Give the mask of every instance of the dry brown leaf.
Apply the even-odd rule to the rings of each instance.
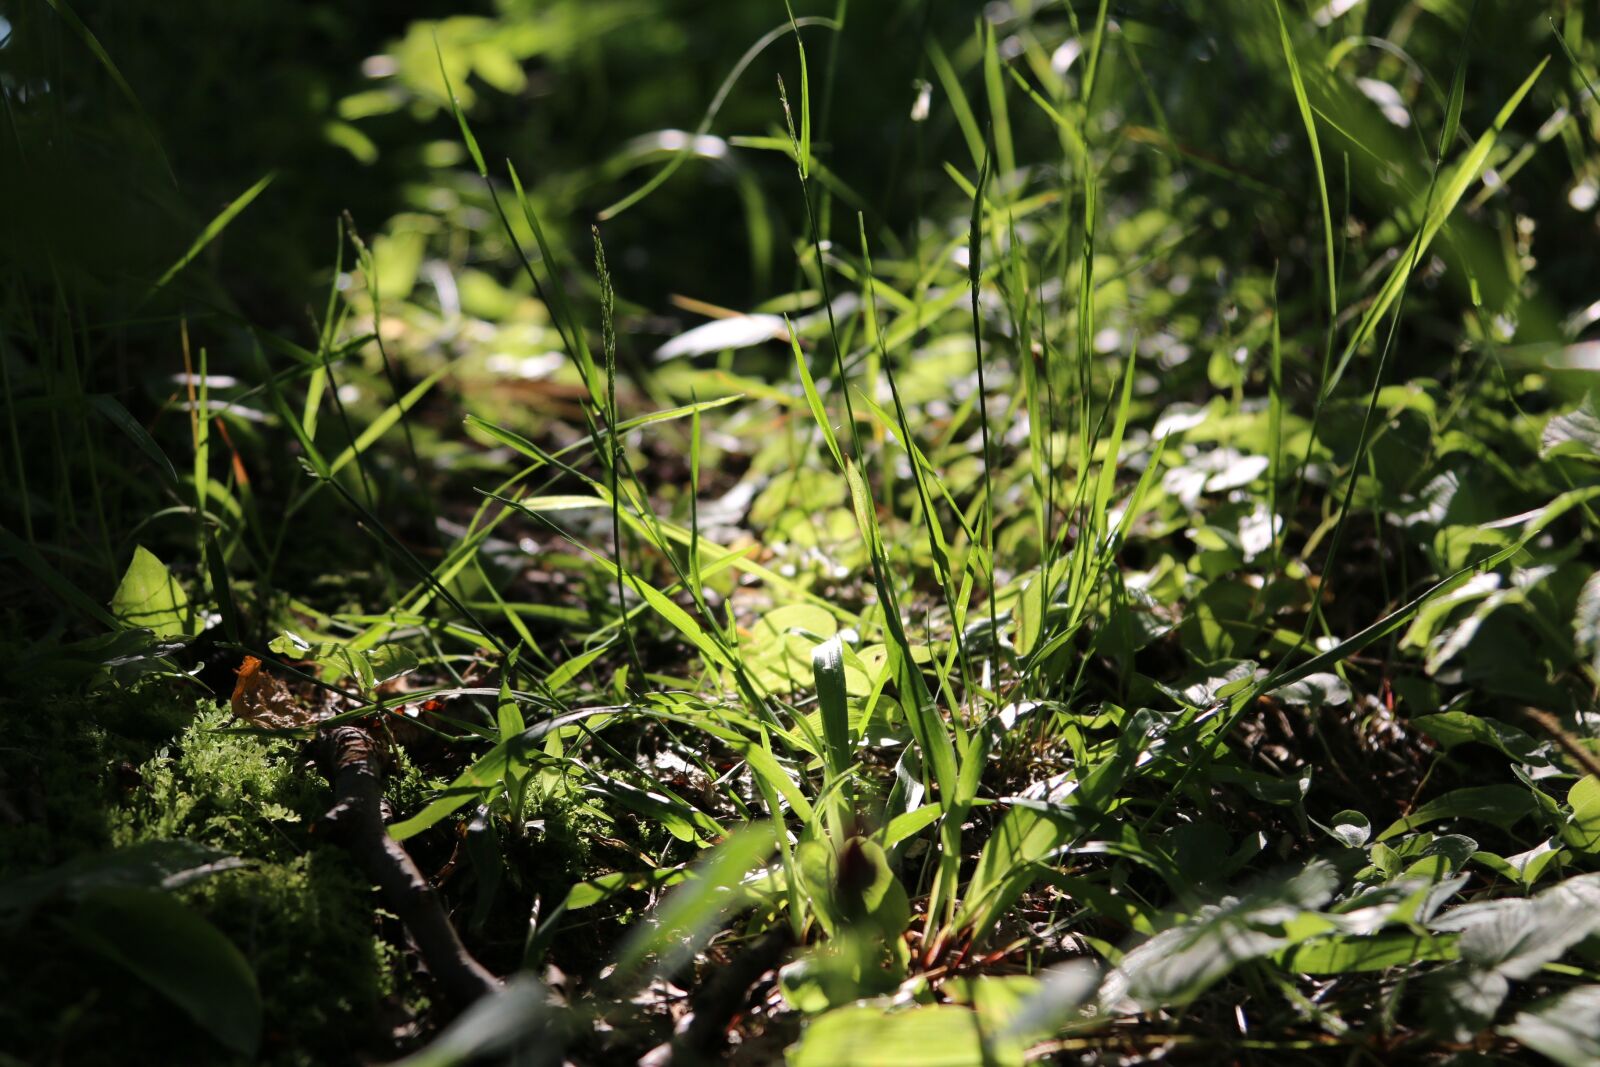
[[[289,729],[307,725],[312,719],[311,713],[296,700],[286,685],[267,671],[259,658],[247,654],[237,671],[237,681],[231,700],[232,712],[237,718],[254,726],[269,729]]]

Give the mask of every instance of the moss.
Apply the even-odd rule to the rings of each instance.
[[[302,852],[307,829],[328,803],[326,788],[315,774],[301,770],[298,743],[248,734],[222,732],[230,719],[223,707],[202,708],[172,748],[164,748],[138,769],[141,784],[116,816],[113,838],[118,845],[149,838],[186,837],[251,858],[284,859]]]
[[[304,1064],[351,1061],[378,1045],[384,1035],[368,1028],[382,1015],[380,1004],[393,989],[385,947],[375,933],[376,921],[368,888],[340,853],[319,847],[289,861],[265,864],[215,877],[187,892],[188,900],[238,946],[256,973],[263,1000],[265,1024],[262,1059],[274,1062]]]
[[[125,792],[138,786],[136,767],[187,725],[194,716],[193,702],[176,698],[166,686],[148,685],[136,689],[107,691],[84,697],[58,696],[6,701],[0,708],[4,740],[0,752],[0,875],[10,876],[55,866],[73,857],[111,845],[113,816]]]
[[[8,794],[19,785],[38,800],[37,824],[0,828],[0,852],[9,874],[59,863],[80,854],[151,839],[184,838],[221,848],[247,861],[247,867],[210,877],[183,890],[184,899],[236,944],[257,974],[266,1023],[260,1063],[339,1064],[382,1058],[391,1051],[381,1027],[385,1002],[407,997],[397,953],[380,938],[374,894],[341,850],[318,842],[313,826],[331,800],[321,777],[303,766],[300,744],[229,731],[226,708],[179,699],[167,691],[103,694],[83,703],[64,702],[17,728],[28,749],[0,758]],[[19,992],[0,1008],[0,1048],[29,1062],[227,1062],[226,1054],[173,1005],[64,936],[57,920],[65,907],[42,911],[22,929],[0,930],[0,985]],[[396,775],[400,789],[417,775]]]

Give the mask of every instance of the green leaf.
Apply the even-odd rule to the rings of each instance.
[[[899,1012],[887,1012],[872,1003],[864,1003],[830,1011],[808,1024],[798,1045],[788,1051],[788,1067],[1007,1067],[1007,1060],[996,1057],[986,1042],[977,1012],[954,1005],[926,1005]],[[1020,1055],[1009,1062],[1022,1063]]]
[[[337,642],[311,642],[288,630],[268,642],[268,650],[288,659],[315,662],[321,670],[325,680],[332,682],[347,676],[356,678],[363,691],[370,693],[376,686],[415,669],[419,664],[417,657],[402,646],[390,644],[359,652],[348,644]]]
[[[1465,48],[1455,67],[1439,144],[1438,159],[1442,160],[1457,136],[1464,99],[1467,65]]]
[[[270,171],[242,193],[219,213],[201,232],[182,256],[166,270],[144,295],[143,300],[147,300],[167,284],[186,267],[246,208],[272,183],[277,174]]]
[[[809,72],[803,41],[789,0],[785,0],[786,9],[795,38],[800,68],[801,81],[800,86],[801,118],[800,131],[797,148],[797,155],[802,179],[808,176],[811,164],[812,123],[810,104]]]
[[[1460,158],[1452,170],[1440,175],[1436,192],[1430,199],[1431,206],[1421,228],[1402,251],[1384,284],[1368,304],[1335,367],[1323,386],[1323,395],[1330,395],[1356,353],[1374,334],[1379,322],[1407,286],[1414,264],[1422,262],[1422,256],[1465,194],[1482,172],[1501,133],[1548,63],[1546,56],[1513,93],[1494,118],[1493,123]]]
[[[643,199],[667,181],[694,153],[696,143],[709,132],[718,112],[739,78],[764,49],[797,28],[820,26],[830,29],[839,28],[832,19],[809,15],[783,23],[760,38],[746,50],[722,82],[691,138],[686,138],[669,162],[640,187],[598,212],[597,218],[603,222],[619,215]]]
[[[1327,707],[1340,706],[1348,703],[1352,695],[1349,688],[1338,675],[1328,672],[1320,672],[1309,675],[1279,689],[1277,696],[1285,704],[1313,707]]]
[[[1600,1062],[1600,985],[1588,985],[1572,989],[1515,1016],[1510,1023],[1499,1028],[1499,1033],[1565,1067],[1589,1067]]]
[[[852,927],[869,929],[881,945],[897,943],[909,920],[910,910],[906,892],[892,872],[882,846],[868,839],[855,837],[836,848],[831,842],[812,840],[803,842],[796,850],[797,870],[821,922],[830,935],[837,935]]]
[[[1531,898],[1511,898],[1461,906],[1432,924],[1435,930],[1459,931],[1458,948],[1461,960],[1457,966],[1440,972],[1430,982],[1430,1003],[1437,1027],[1457,1040],[1465,1040],[1488,1023],[1510,990],[1510,982],[1528,979],[1600,928],[1600,873],[1574,877]]]
[[[824,739],[827,747],[827,762],[831,775],[845,775],[853,759],[843,658],[842,640],[836,635],[816,647],[813,653],[813,669],[822,721]]]
[[[1317,180],[1324,244],[1324,278],[1329,306],[1330,322],[1337,317],[1337,279],[1334,229],[1325,169],[1313,113],[1307,94],[1297,52],[1293,44],[1280,0],[1274,0],[1281,46],[1290,76],[1291,86],[1303,127],[1307,133]]]
[[[92,407],[123,432],[155,465],[169,486],[176,487],[178,483],[177,474],[170,460],[144,427],[126,409],[118,400],[108,394],[96,394],[87,398]]]
[[[566,911],[580,910],[603,902],[622,892],[630,890],[647,890],[671,885],[683,880],[684,872],[682,868],[666,867],[652,869],[642,872],[612,872],[574,885],[569,891],[563,906]]]
[[[1378,971],[1420,962],[1455,959],[1455,937],[1451,935],[1429,935],[1407,930],[1391,930],[1368,936],[1349,936],[1341,935],[1313,939],[1287,950],[1278,956],[1278,961],[1285,969],[1298,974],[1327,975]]]
[[[1274,930],[1306,910],[1323,906],[1332,896],[1339,881],[1332,865],[1315,860],[1295,875],[1262,886],[1238,899],[1203,907],[1188,921],[1160,933],[1128,953],[1106,982],[1111,991],[1121,990],[1147,1010],[1160,1006],[1186,1004],[1243,962],[1269,955],[1285,947],[1285,939]]]
[[[110,603],[111,614],[126,627],[148,629],[160,637],[190,636],[195,632],[194,619],[187,595],[182,587],[158,558],[142,546],[137,546],[132,559]]]
[[[1590,854],[1600,853],[1600,778],[1589,774],[1574,784],[1568,793],[1567,802],[1572,810],[1569,821],[1561,829],[1562,840],[1575,849]]]
[[[521,734],[500,742],[459,775],[438,797],[415,816],[390,826],[389,835],[397,840],[404,840],[430,827],[467,803],[504,780],[508,770],[514,768],[518,760],[528,758],[542,739],[551,732],[596,715],[609,713],[609,709],[598,708],[580,710],[546,720],[531,727]]]
[[[513,977],[502,989],[480,999],[445,1029],[427,1046],[393,1065],[397,1067],[454,1067],[471,1062],[481,1062],[490,1057],[504,1057],[520,1046],[532,1042],[551,1023],[556,1009],[542,983],[531,975],[524,973]],[[524,1062],[523,1057],[512,1057],[518,1062]]]
[[[974,166],[979,166],[985,153],[984,137],[959,78],[945,53],[941,49],[932,35],[926,37],[928,58],[949,102],[969,151]]]
[[[1578,596],[1573,623],[1576,649],[1581,656],[1585,657],[1596,671],[1600,671],[1600,571],[1596,571],[1584,584]]]
[[[1514,760],[1521,762],[1544,762],[1534,755],[1540,744],[1522,730],[1497,720],[1483,718],[1464,712],[1452,711],[1415,717],[1412,721],[1419,730],[1442,745],[1447,751],[1465,743],[1474,742],[1494,748]]]
[[[215,927],[167,893],[149,888],[100,889],[84,900],[67,924],[72,933],[90,948],[123,967],[177,1005],[228,1049],[253,1058],[261,1038],[262,1008],[255,977],[244,957]]]
[[[1474,853],[1473,859],[1513,882],[1530,888],[1553,863],[1568,856],[1565,850],[1559,847],[1559,839],[1547,839],[1530,849],[1512,856],[1504,857],[1485,852]]]
[[[1585,459],[1600,460],[1600,413],[1595,394],[1587,393],[1579,407],[1570,412],[1553,417],[1546,424],[1541,437],[1541,456],[1546,458],[1554,456],[1577,456]]]
[[[1371,823],[1364,814],[1351,810],[1345,810],[1335,815],[1330,822],[1328,831],[1332,837],[1347,848],[1359,848],[1365,845],[1371,834]]]
[[[1037,645],[1043,628],[1045,612],[1043,601],[1043,592],[1047,577],[1041,573],[1028,580],[1021,590],[1013,613],[1015,618],[1013,645],[1018,656],[1027,657]]]
[[[1385,829],[1376,839],[1380,842],[1428,823],[1444,819],[1459,818],[1481,821],[1506,828],[1535,811],[1535,802],[1526,787],[1509,785],[1492,785],[1458,789],[1425,803],[1409,815],[1398,820]]]
[[[83,856],[49,870],[0,883],[0,915],[25,916],[40,903],[62,898],[76,900],[98,890],[120,888],[176,889],[209,875],[243,866],[243,860],[193,841],[180,840],[149,840],[108,852]]]
[[[1084,820],[1072,809],[1055,810],[1018,804],[1010,809],[995,828],[982,850],[966,891],[957,921],[970,924],[976,937],[985,934],[1034,875],[1033,867],[1082,830]]]
[[[351,444],[339,453],[328,466],[328,476],[334,475],[365,452],[406,415],[451,369],[451,364],[446,364],[427,377],[390,405],[367,425]]]
[[[845,461],[825,406],[821,398],[807,364],[792,323],[785,316],[785,321],[794,357],[806,400],[815,422],[821,431],[828,450],[841,470],[845,469]]]
[[[45,0],[101,65],[118,91],[131,107],[152,146],[160,156],[163,167],[176,185],[177,181],[154,124],[145,110],[139,98],[96,36],[81,20],[71,6],[63,0]]]
[[[641,788],[616,779],[607,777],[586,787],[590,792],[603,796],[650,821],[658,823],[680,841],[713,840],[723,835],[723,828],[708,815],[667,791]]]
[[[1537,512],[1517,516],[1484,526],[1483,530],[1495,530],[1518,521],[1524,524],[1516,540],[1449,575],[1406,604],[1331,648],[1280,674],[1275,673],[1234,696],[1231,703],[1236,712],[1256,699],[1342,661],[1400,628],[1431,602],[1454,593],[1477,577],[1512,558],[1560,516],[1600,494],[1600,487],[1588,486],[1563,493]]]
[[[554,692],[559,692],[608,650],[606,646],[602,646],[578,655],[554,669],[546,680],[547,687]]]
[[[685,882],[674,890],[654,913],[652,924],[638,928],[621,949],[618,965],[623,972],[634,971],[649,958],[656,957],[662,974],[671,974],[694,956],[721,916],[748,898],[740,888],[746,874],[769,855],[776,843],[773,828],[769,822],[752,823],[732,834],[695,867]]]

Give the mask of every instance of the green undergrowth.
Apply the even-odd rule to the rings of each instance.
[[[804,1067],[1158,1062],[1600,1062],[1600,449],[1593,249],[1600,217],[1600,46],[1582,4],[1247,2],[723,5],[711,21],[680,5],[622,0],[503,0],[441,21],[325,13],[317,33],[348,33],[290,112],[325,111],[314,131],[262,126],[284,163],[270,174],[241,146],[257,110],[142,93],[165,22],[36,0],[0,45],[0,174],[17,176],[20,204],[0,291],[0,558],[21,595],[0,599],[0,860],[4,1040],[23,1062],[650,1062],[707,1057]],[[305,748],[327,722],[360,724],[385,754],[390,824],[501,991],[452,1018],[406,933],[316,825],[332,800]],[[110,214],[103,244],[77,240],[77,196]],[[207,62],[253,74],[220,38]],[[284,246],[325,220],[323,249]]]

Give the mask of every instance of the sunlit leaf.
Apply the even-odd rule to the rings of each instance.
[[[125,626],[150,630],[160,637],[175,637],[194,634],[195,620],[184,588],[159,559],[142,546],[136,546],[133,557],[112,598],[110,608],[112,615]]]

